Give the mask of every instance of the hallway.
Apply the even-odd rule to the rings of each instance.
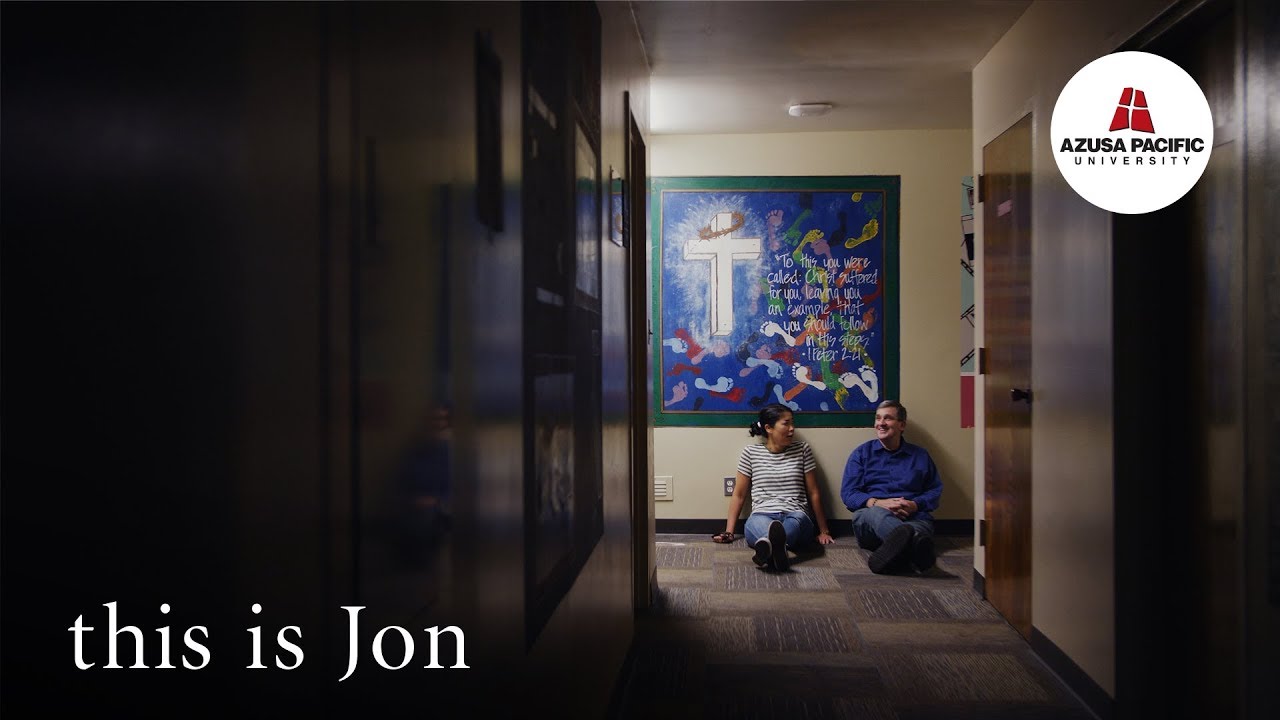
[[[658,535],[657,540],[658,585],[655,611],[637,621],[637,635],[619,718],[851,718],[900,719],[951,718],[1085,719],[1093,716],[1041,662],[1022,638],[971,588],[973,549],[969,538],[939,537],[938,565],[926,573],[870,574],[864,552],[847,536],[818,554],[798,556],[789,574],[769,574],[754,566],[741,538],[732,545],[716,545],[701,535]]]
[[[0,716],[376,717],[897,718],[1274,718],[1280,705],[1280,423],[1280,3],[1269,0],[930,0],[918,2],[632,2],[0,3],[0,304],[0,586]],[[946,487],[937,520],[950,526],[938,567],[925,576],[873,576],[849,535],[784,576],[759,572],[743,545],[654,532],[725,521],[722,481],[747,439],[743,423],[688,391],[754,408],[748,386],[796,404],[814,395],[824,349],[769,329],[774,349],[710,338],[723,286],[749,338],[770,325],[743,317],[792,311],[766,264],[811,261],[835,244],[884,310],[845,318],[844,350],[866,349],[848,330],[876,333],[884,353],[877,393],[912,405],[910,438],[933,452]],[[1199,70],[1215,106],[1215,163],[1183,205],[1164,216],[1120,217],[1088,203],[1062,181],[1049,144],[1055,97],[1076,70],[1102,54],[1161,41]],[[988,510],[999,465],[985,458],[990,413],[962,414],[963,398],[1010,390],[962,359],[996,347],[986,314],[989,212],[1005,218],[1011,206],[985,199],[983,148],[1029,112],[1033,131],[1030,296],[1033,393],[1030,646],[972,588],[997,596]],[[720,180],[724,192],[849,177],[893,179],[897,209],[845,187],[866,216],[824,222],[796,195],[795,212],[718,200],[704,218],[664,236],[658,180]],[[874,431],[825,421],[829,402],[807,427],[831,522],[849,522],[837,490],[850,449]],[[780,244],[727,284],[695,244],[712,237]],[[700,277],[685,318],[663,333],[663,270]],[[432,629],[465,632],[465,663],[435,663]],[[853,365],[821,381],[833,394],[870,385]],[[687,413],[698,425],[659,424],[659,415]],[[791,105],[831,106],[824,115],[792,115]],[[789,355],[808,349],[812,366],[804,376]],[[880,237],[881,273],[864,272]]]

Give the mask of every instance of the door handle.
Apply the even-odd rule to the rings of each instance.
[[[1010,398],[1012,402],[1016,402],[1022,400],[1031,405],[1032,399],[1032,391],[1028,389],[1011,388],[1010,393]]]

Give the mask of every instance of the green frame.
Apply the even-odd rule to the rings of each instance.
[[[883,365],[879,396],[881,400],[899,397],[900,347],[899,268],[900,176],[798,176],[750,177],[722,176],[718,177],[656,177],[650,179],[650,261],[652,300],[651,308],[654,331],[652,338],[654,425],[658,427],[747,427],[757,419],[757,412],[709,411],[687,411],[669,412],[663,410],[662,346],[663,218],[663,193],[670,191],[734,192],[739,191],[788,192],[822,191],[881,192],[885,195],[883,236],[884,240],[883,355]],[[871,427],[875,418],[873,411],[803,411],[796,414],[795,423],[797,427]]]

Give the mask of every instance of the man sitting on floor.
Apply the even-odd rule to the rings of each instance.
[[[902,439],[907,423],[907,409],[895,399],[879,403],[875,417],[876,438],[856,447],[848,458],[842,479],[841,494],[844,504],[853,514],[853,529],[860,546],[873,551],[868,563],[873,573],[887,573],[904,566],[908,559],[921,571],[934,566],[933,522],[930,512],[938,508],[942,487],[937,469],[927,450]]]

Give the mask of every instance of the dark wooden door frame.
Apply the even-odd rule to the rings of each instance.
[[[648,208],[647,147],[632,111],[630,92],[624,92],[625,154],[625,238],[628,262],[628,285],[629,391],[631,444],[631,501],[633,576],[633,604],[636,609],[647,609],[651,603],[654,560],[652,500],[649,481],[652,451],[652,431],[649,383],[649,356],[648,301],[649,275],[647,265],[647,228]]]

